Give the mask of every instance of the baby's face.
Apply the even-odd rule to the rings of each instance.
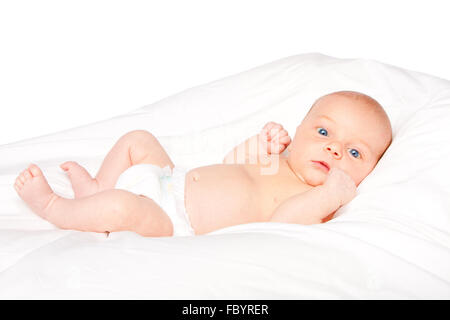
[[[297,128],[295,136],[289,148],[290,152],[288,159],[291,169],[309,185],[316,186],[324,183],[327,177],[329,169],[334,167],[345,171],[354,181],[357,186],[373,169],[381,156],[389,145],[391,140],[391,129],[389,121],[385,113],[369,105],[367,101],[359,100],[346,96],[332,94],[319,99],[315,105]]]

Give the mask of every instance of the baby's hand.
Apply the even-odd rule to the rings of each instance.
[[[282,153],[291,142],[291,138],[289,137],[288,132],[281,126],[283,125],[273,122],[269,122],[264,126],[259,135],[260,144],[264,147],[268,154],[278,154]]]
[[[356,195],[356,186],[354,182],[350,176],[342,170],[337,168],[331,168],[328,174],[327,179],[323,185],[323,186],[327,192],[328,196],[337,201],[337,205],[342,206],[346,204],[352,200]]]

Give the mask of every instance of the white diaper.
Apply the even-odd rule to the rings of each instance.
[[[176,167],[172,170],[169,166],[162,168],[158,166],[150,164],[138,164],[132,166],[124,171],[119,177],[116,183],[115,188],[129,191],[139,195],[143,195],[153,200],[164,210],[171,220],[173,225],[173,236],[189,236],[195,234],[185,209],[184,196],[185,179],[186,171]]]

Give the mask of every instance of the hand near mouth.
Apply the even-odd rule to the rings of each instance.
[[[351,177],[344,171],[340,169],[336,168],[330,168],[327,179],[323,185],[324,190],[325,190],[330,198],[335,200],[339,207],[344,205],[351,201],[356,195],[356,187],[355,183]]]

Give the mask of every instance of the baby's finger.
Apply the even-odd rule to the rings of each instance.
[[[282,126],[277,124],[273,126],[269,131],[270,132],[269,135],[271,138],[271,139],[275,139],[273,138],[278,135],[282,127],[280,127]]]
[[[285,145],[277,141],[274,141],[270,143],[270,153],[274,154],[278,154],[282,152],[286,147]]]
[[[269,122],[262,128],[268,130],[269,132],[271,128],[275,125],[277,124],[274,122]]]
[[[281,137],[280,132],[277,132],[276,134],[271,137],[269,137],[268,141],[270,141],[272,143],[284,143],[285,140],[286,142],[286,137],[289,137],[284,135],[282,136]]]
[[[288,134],[287,130],[286,130],[282,128],[279,132],[279,136],[280,138],[286,136],[288,136]]]
[[[281,138],[286,136],[288,135],[286,130],[281,130],[277,132],[273,135],[272,134],[271,140],[276,140],[276,139],[280,140]]]
[[[277,154],[278,152],[279,147],[278,146],[280,145],[273,142],[272,142],[268,144],[268,153],[271,154]]]
[[[291,141],[291,140],[290,136],[284,136],[279,138],[280,143],[284,144],[285,145],[289,144]]]
[[[281,125],[277,123],[272,123],[269,129],[270,130],[275,130],[279,131],[282,127]]]

